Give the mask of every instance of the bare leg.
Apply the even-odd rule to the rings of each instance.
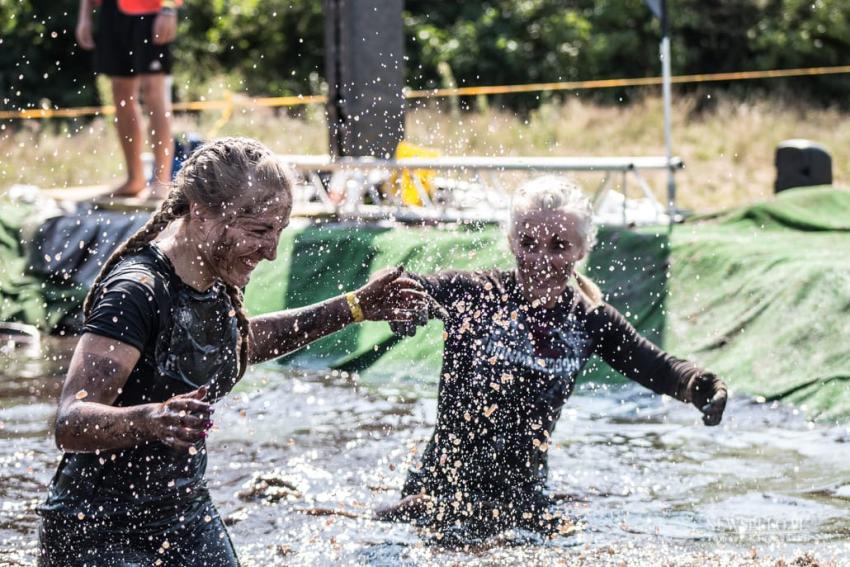
[[[127,180],[112,193],[118,196],[134,196],[144,189],[146,182],[144,175],[141,157],[142,143],[141,119],[138,106],[139,84],[139,77],[111,77],[113,99],[116,109],[116,126],[127,169]]]
[[[149,115],[151,144],[154,156],[154,171],[151,189],[150,198],[161,199],[165,198],[171,181],[172,167],[174,152],[174,142],[172,132],[172,111],[170,87],[171,82],[170,76],[162,74],[148,74],[142,76],[141,85],[146,114]]]

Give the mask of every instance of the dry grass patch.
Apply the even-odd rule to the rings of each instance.
[[[683,158],[687,167],[679,176],[679,204],[702,213],[769,198],[774,177],[773,154],[777,142],[790,138],[808,138],[826,145],[833,153],[835,182],[850,185],[850,165],[845,157],[850,145],[850,114],[831,109],[810,109],[773,100],[746,102],[717,98],[708,110],[695,111],[702,94],[678,99],[674,107],[673,133],[675,153]],[[544,156],[663,155],[661,100],[655,96],[626,105],[601,105],[573,99],[557,104],[546,104],[525,116],[497,109],[453,114],[435,107],[409,111],[407,121],[407,137],[411,142],[440,149],[445,155]],[[14,132],[9,126],[0,132],[0,191],[17,182],[47,187],[118,183],[123,179],[123,161],[110,119],[105,118],[86,123],[47,125],[31,122]],[[254,136],[281,153],[325,153],[327,148],[324,112],[321,107],[310,107],[296,117],[266,109],[239,109],[218,134]],[[179,116],[176,121],[177,131],[209,132],[220,116],[216,113]],[[663,175],[650,175],[650,181],[660,194],[664,186]],[[588,185],[598,182],[598,176],[580,176]]]

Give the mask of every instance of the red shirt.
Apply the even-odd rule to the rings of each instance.
[[[138,15],[156,13],[160,11],[163,5],[163,0],[118,0],[118,6],[120,11],[128,15]],[[182,5],[184,0],[174,0],[165,3],[178,7]],[[103,0],[95,0],[95,5],[100,5]]]

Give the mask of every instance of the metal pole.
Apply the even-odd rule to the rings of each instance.
[[[676,190],[674,170],[672,166],[671,104],[671,63],[668,13],[666,0],[661,0],[661,25],[662,35],[660,48],[662,63],[662,80],[665,144],[668,175],[667,185],[668,199],[668,213],[672,224],[675,212]]]

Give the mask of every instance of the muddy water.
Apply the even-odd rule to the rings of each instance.
[[[245,565],[538,565],[567,564],[604,565],[783,565],[850,565],[850,431],[844,427],[813,425],[788,408],[735,398],[721,428],[703,428],[693,408],[649,395],[635,387],[609,388],[583,385],[570,402],[556,432],[551,458],[551,489],[563,497],[562,507],[584,525],[576,535],[545,541],[531,534],[512,533],[476,549],[448,550],[436,546],[410,526],[379,523],[368,519],[372,507],[397,500],[406,467],[415,460],[436,418],[432,387],[419,385],[432,396],[398,397],[399,381],[383,386],[357,384],[351,377],[267,366],[252,370],[238,390],[220,404],[210,441],[209,484]],[[43,496],[59,457],[51,436],[51,422],[70,343],[50,342],[33,352],[2,350],[0,364],[0,565],[34,565],[37,519],[33,509]]]

